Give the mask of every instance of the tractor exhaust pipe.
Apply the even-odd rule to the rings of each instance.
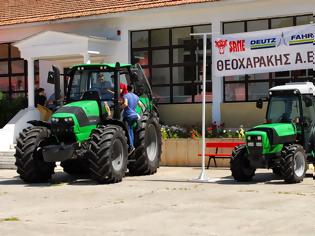
[[[114,76],[114,111],[113,118],[117,120],[120,120],[120,107],[119,103],[120,91],[120,71],[119,73],[120,67],[120,63],[118,62],[116,62]]]

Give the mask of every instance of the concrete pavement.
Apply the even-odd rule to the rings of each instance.
[[[50,183],[29,185],[25,184],[18,178],[15,170],[0,170],[0,235],[129,235],[229,235],[315,235],[314,215],[315,193],[315,181],[310,177],[306,178],[303,183],[291,185],[285,184],[282,180],[278,180],[270,171],[262,170],[255,177],[253,182],[247,183],[235,183],[227,169],[212,169],[206,171],[213,181],[209,183],[196,183],[188,181],[199,175],[200,170],[196,168],[161,167],[156,175],[151,176],[137,177],[126,177],[121,183],[112,185],[98,185],[88,179],[77,179],[64,173],[59,169]]]

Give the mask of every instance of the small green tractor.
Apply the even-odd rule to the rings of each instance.
[[[23,181],[30,183],[45,182],[49,180],[54,173],[55,163],[60,161],[65,173],[77,175],[88,175],[93,179],[102,184],[116,183],[121,181],[128,169],[130,175],[147,175],[154,174],[159,166],[161,151],[161,137],[158,110],[149,84],[140,65],[117,64],[83,64],[72,67],[69,73],[69,81],[65,104],[54,112],[50,122],[37,121],[30,121],[31,127],[25,129],[21,132],[17,141],[15,157],[16,161],[17,171]],[[131,153],[127,124],[122,118],[120,84],[133,85],[135,94],[139,96],[142,106],[138,106],[136,110],[140,118],[134,125],[135,140],[135,149]],[[52,78],[57,80],[60,78]]]
[[[273,87],[269,91],[269,96],[266,117],[266,123],[257,126],[245,133],[246,144],[235,147],[232,153],[231,164],[231,172],[235,180],[240,181],[250,181],[255,174],[256,168],[266,168],[270,169],[287,183],[299,183],[304,179],[308,164],[314,163],[315,158],[315,88],[312,82],[306,82],[302,83],[289,83],[285,85]],[[263,101],[259,100],[256,104],[257,108],[263,108]]]

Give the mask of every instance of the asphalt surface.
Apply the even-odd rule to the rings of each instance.
[[[99,185],[88,179],[81,179],[69,176],[59,169],[49,184],[24,184],[17,176],[15,170],[0,170],[0,235],[129,235],[208,235],[212,236],[227,235],[315,235],[314,213],[315,199],[315,180],[309,175],[303,183],[290,185],[277,178],[268,170],[259,171],[252,182],[246,183],[236,183],[230,176],[230,171],[226,169],[214,169],[206,170],[211,182],[205,183],[198,183],[190,181],[199,175],[201,169],[189,168],[161,167],[156,175],[151,176],[137,177],[126,177],[121,183],[112,185]]]

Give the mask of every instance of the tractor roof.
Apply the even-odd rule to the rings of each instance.
[[[97,63],[99,64],[95,63],[97,64],[81,64],[75,65],[71,68],[83,66],[86,67],[91,67],[102,66],[106,66],[114,69],[116,65],[116,63],[108,63],[110,64],[102,63]],[[126,68],[131,67],[131,64],[120,64],[120,68]]]
[[[288,83],[284,85],[274,87],[269,90],[270,91],[275,91],[292,90],[300,90],[298,91],[302,94],[311,94],[315,96],[315,87],[313,83],[311,82],[299,82],[295,83]]]

